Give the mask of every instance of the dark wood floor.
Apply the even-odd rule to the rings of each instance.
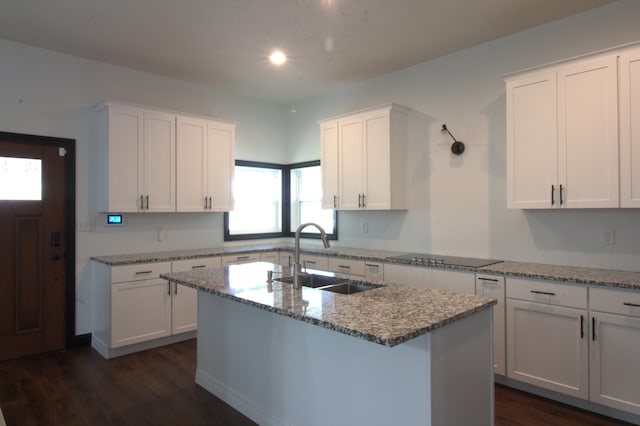
[[[0,362],[0,406],[8,426],[52,425],[249,425],[253,423],[194,383],[196,351],[196,341],[192,340],[107,361],[88,347],[9,361]],[[496,425],[556,425],[561,426],[583,425],[605,426],[626,424],[501,386],[496,386]]]

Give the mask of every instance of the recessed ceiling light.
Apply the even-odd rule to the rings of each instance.
[[[286,55],[283,52],[279,50],[274,50],[269,57],[270,60],[272,64],[277,65],[281,65],[285,63],[287,59]]]

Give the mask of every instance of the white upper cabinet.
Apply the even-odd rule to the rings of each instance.
[[[102,102],[96,107],[98,112],[99,173],[98,210],[104,212],[203,212],[228,211],[233,209],[232,183],[235,161],[235,125],[230,123],[116,102]]]
[[[640,207],[640,49],[636,49],[620,56],[619,60],[620,120],[620,185],[621,207]]]
[[[616,56],[608,56],[600,59],[586,61],[558,70],[558,168],[560,188],[559,197],[560,207],[593,208],[619,207],[618,132],[618,96]]]
[[[389,105],[336,118],[321,123],[321,142],[323,182],[323,206],[327,208],[334,206],[339,210],[397,210],[406,209],[406,143],[407,109],[396,105]]]
[[[557,188],[557,121],[556,72],[545,72],[531,76],[507,82],[507,183],[508,195],[507,200],[509,208],[551,208],[551,192],[554,184]]]
[[[232,190],[232,186],[235,164],[235,125],[229,123],[209,121],[207,127],[207,185],[209,197],[209,210],[220,212],[229,211],[233,210],[234,202]]]
[[[99,188],[99,210],[106,212],[171,212],[175,210],[175,115],[106,102],[98,106],[98,126],[100,183]]]
[[[611,54],[597,58],[578,61],[511,78],[507,82],[507,200],[509,208],[531,209],[540,208],[602,208],[619,206],[618,187],[618,100],[616,55]]]
[[[234,167],[234,140],[235,128],[234,124],[212,121],[194,117],[178,116],[177,123],[177,212],[188,212],[228,211],[233,209],[233,202],[231,186]]]
[[[321,123],[321,156],[320,160],[321,164],[322,196],[322,209],[332,209],[337,208],[339,187],[338,186],[338,177],[339,173],[338,168],[338,124],[337,120],[330,121]]]

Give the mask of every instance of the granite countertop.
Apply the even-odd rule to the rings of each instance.
[[[477,272],[493,273],[502,275],[567,282],[586,284],[598,286],[640,290],[640,272],[635,272],[592,268],[532,263],[508,261],[499,263],[479,268],[478,267]]]
[[[266,262],[257,262],[212,269],[204,269],[160,275],[165,279],[252,306],[386,346],[394,346],[495,305],[497,300],[487,298],[432,289],[386,284],[381,287],[359,293],[344,295],[311,288],[293,289],[292,285],[274,280],[272,284],[266,283],[267,271],[274,270],[276,279],[282,273],[288,274],[288,268]]]
[[[391,259],[391,257],[406,254],[405,252],[340,247],[325,249],[319,246],[302,246],[302,253],[324,256],[334,256],[351,259],[401,264],[411,266],[417,266],[474,272],[490,273],[510,276],[585,284],[599,286],[640,290],[640,272],[621,271],[597,268],[578,267],[509,261],[504,261],[480,268],[451,265],[424,265],[408,260]],[[93,256],[93,260],[112,266],[154,262],[179,260],[247,253],[255,253],[271,251],[290,252],[294,249],[292,244],[284,244],[256,246],[244,246],[221,248],[183,250],[119,255]]]

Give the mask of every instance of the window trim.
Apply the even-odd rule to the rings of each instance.
[[[224,241],[235,241],[276,238],[291,237],[295,237],[295,232],[290,230],[291,226],[291,170],[298,168],[320,166],[320,160],[315,160],[290,164],[284,164],[260,162],[243,160],[235,160],[235,166],[240,166],[277,169],[281,170],[282,180],[282,189],[281,198],[282,202],[281,211],[282,232],[278,232],[231,235],[229,231],[229,212],[224,212]],[[334,219],[334,226],[331,232],[326,231],[330,240],[338,240],[338,222],[337,211],[333,209]],[[301,232],[301,238],[320,239],[320,235],[316,233],[311,233]]]

